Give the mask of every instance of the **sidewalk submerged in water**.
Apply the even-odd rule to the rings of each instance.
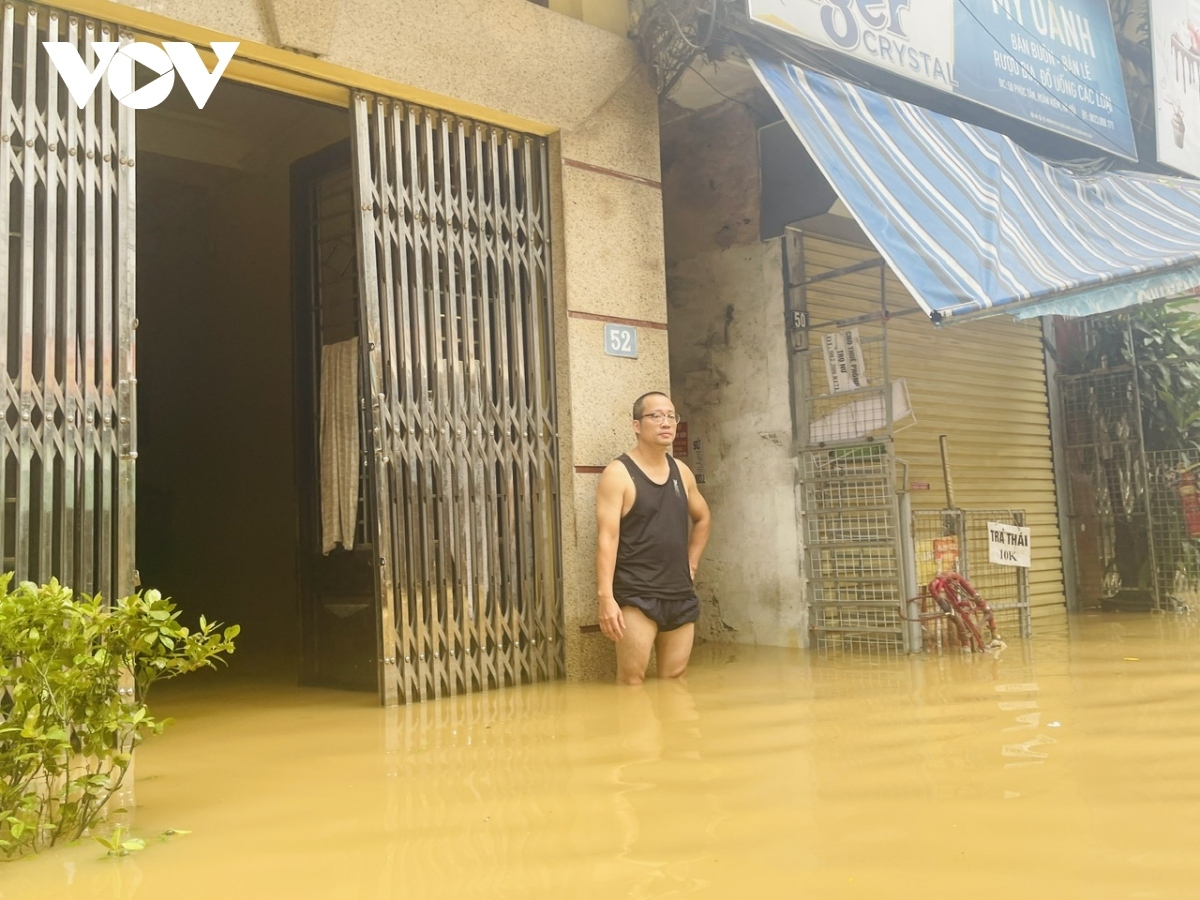
[[[1200,697],[1195,688],[1200,622],[1191,616],[1081,615],[997,655],[841,659],[795,651],[720,645],[700,647],[686,683],[652,681],[640,688],[562,682],[496,691],[383,711],[370,695],[303,689],[224,676],[169,687],[153,698],[156,711],[179,722],[140,751],[133,832],[151,839],[146,850],[124,859],[103,859],[103,849],[89,841],[0,868],[1,900],[186,898],[615,897],[819,897],[964,896],[1195,897],[1200,866],[1191,843],[1200,821]],[[153,838],[169,828],[191,831],[160,843]]]

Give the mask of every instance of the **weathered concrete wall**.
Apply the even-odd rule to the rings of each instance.
[[[623,37],[609,0],[582,0],[565,10],[579,19],[521,0],[142,0],[120,5],[95,0],[67,0],[67,6],[170,36],[193,39],[189,26],[269,47],[288,48],[395,84],[397,96],[408,96],[402,88],[438,95],[450,110],[478,109],[521,118],[551,135],[554,218],[553,237],[564,564],[568,671],[573,676],[612,676],[612,647],[600,636],[580,634],[579,625],[594,622],[594,467],[602,466],[628,445],[627,408],[637,394],[668,384],[668,367],[657,100],[631,41]],[[634,361],[604,357],[598,316],[640,320],[641,357]],[[313,62],[297,52],[284,61],[305,72]],[[138,12],[167,18],[150,21]]]
[[[803,646],[806,628],[792,459],[790,392],[786,339],[783,327],[782,260],[779,241],[760,242],[756,121],[744,105],[726,103],[663,128],[664,197],[673,398],[687,423],[692,448],[685,460],[704,476],[703,491],[714,512],[714,532],[697,580],[704,607],[700,634],[709,639],[787,646]]]

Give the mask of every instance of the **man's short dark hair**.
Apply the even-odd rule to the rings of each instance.
[[[632,411],[633,419],[638,420],[642,418],[644,411],[644,401],[648,398],[656,396],[661,396],[669,400],[669,396],[663,392],[659,391],[650,391],[638,397],[634,402]]]

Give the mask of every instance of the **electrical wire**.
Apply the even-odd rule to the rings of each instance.
[[[672,21],[680,38],[693,50],[699,52],[704,50],[711,42],[715,29],[717,4],[721,0],[712,0],[709,12],[709,17],[707,33],[701,44],[694,44],[685,32],[681,24],[670,7],[669,0],[662,0],[662,7]]]

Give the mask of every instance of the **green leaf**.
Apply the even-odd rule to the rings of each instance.
[[[120,848],[122,842],[123,830],[122,826],[117,826],[110,837],[105,837],[98,835],[92,836],[95,841],[106,848],[111,852],[116,851]]]
[[[232,652],[237,629],[231,625],[224,639],[216,634],[190,631],[181,624],[176,606],[153,591],[116,599],[110,605],[102,596],[77,595],[54,580],[44,585],[14,581],[11,573],[0,573],[0,692],[9,696],[0,724],[0,856],[10,857],[37,850],[53,841],[68,843],[93,826],[130,763],[129,751],[148,733],[160,731],[170,720],[156,721],[144,704],[146,693],[155,681],[208,667]],[[119,828],[111,836],[95,839],[114,856],[124,856],[146,845]],[[119,692],[132,676],[137,701],[130,702]],[[59,785],[51,791],[38,790],[47,783]]]

